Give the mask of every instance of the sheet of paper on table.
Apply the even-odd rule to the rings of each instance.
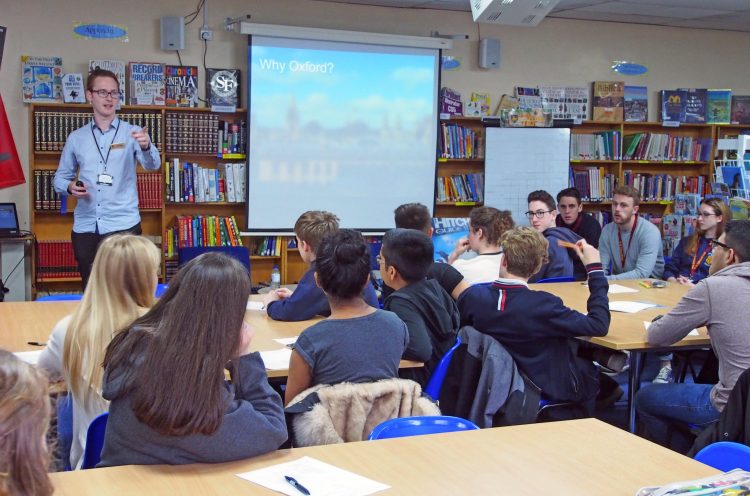
[[[283,370],[288,368],[292,350],[288,348],[280,348],[280,349],[268,351],[261,351],[260,354],[265,366],[266,370]]]
[[[608,294],[613,294],[636,293],[640,291],[639,290],[631,288],[617,284],[609,284]]]
[[[609,301],[609,310],[614,311],[628,313],[635,313],[643,310],[649,308],[656,307],[657,305],[653,303],[642,302],[626,301]]]

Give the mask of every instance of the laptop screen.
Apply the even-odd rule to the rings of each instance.
[[[7,234],[18,234],[19,228],[15,203],[0,203],[0,235]]]

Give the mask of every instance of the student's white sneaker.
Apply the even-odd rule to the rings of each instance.
[[[658,384],[665,384],[674,382],[674,378],[672,368],[666,366],[661,368],[657,376],[652,382]]]

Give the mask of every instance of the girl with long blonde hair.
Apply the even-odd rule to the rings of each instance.
[[[97,251],[90,278],[79,306],[72,315],[64,318],[55,326],[47,346],[39,360],[39,364],[54,375],[62,375],[73,400],[73,438],[70,455],[71,467],[80,469],[88,426],[95,417],[108,410],[108,403],[102,396],[103,361],[107,347],[115,335],[147,311],[153,305],[160,259],[159,249],[145,237],[127,234],[110,236],[101,243]]]
[[[54,489],[47,475],[50,459],[45,439],[50,413],[50,402],[47,389],[48,382],[44,374],[6,350],[0,350],[0,494],[10,496],[34,495],[43,496],[51,495]]]

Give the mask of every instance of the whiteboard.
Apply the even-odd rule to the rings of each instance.
[[[502,210],[511,210],[516,225],[530,225],[524,214],[528,210],[527,195],[534,190],[545,190],[555,198],[559,191],[568,187],[569,165],[570,128],[486,128],[485,176],[485,195],[484,204]]]

